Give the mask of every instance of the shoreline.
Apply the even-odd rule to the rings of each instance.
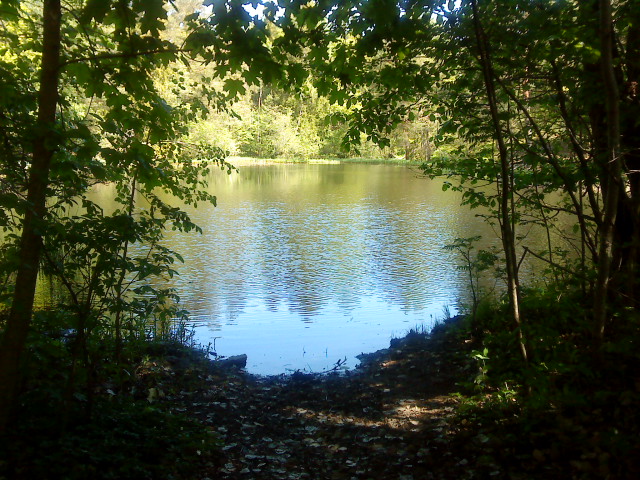
[[[455,413],[459,401],[455,396],[460,381],[469,376],[468,346],[458,332],[462,317],[458,316],[438,324],[428,333],[408,332],[404,337],[391,339],[389,347],[361,355],[361,365],[343,372],[307,373],[298,372],[275,375],[255,375],[236,368],[222,368],[210,361],[199,370],[194,364],[181,364],[182,371],[175,370],[174,378],[192,377],[191,388],[157,398],[157,402],[172,411],[183,413],[198,420],[223,440],[222,457],[219,464],[208,473],[208,477],[231,480],[312,479],[395,478],[460,478],[461,468],[456,467],[464,458],[448,450],[449,437],[456,434]]]
[[[294,376],[307,376],[312,377],[330,375],[348,375],[356,373],[360,370],[381,359],[407,347],[419,345],[428,349],[429,342],[437,341],[439,335],[446,335],[451,329],[460,327],[460,323],[464,320],[465,315],[458,315],[436,322],[430,331],[418,331],[412,328],[399,337],[393,337],[388,341],[390,346],[369,352],[364,352],[353,356],[359,363],[351,367],[347,367],[339,359],[334,367],[319,371],[291,370],[287,372],[267,374],[252,373],[244,368],[250,355],[244,352],[233,355],[216,358],[208,360],[214,368],[229,369],[238,369],[237,373],[260,379],[267,380],[271,378],[284,379]],[[195,350],[199,350],[196,345]]]
[[[402,166],[418,166],[424,162],[408,160],[401,158],[367,158],[363,157],[345,158],[270,158],[260,158],[236,156],[229,156],[224,160],[236,167],[251,166],[284,165],[299,164],[328,165],[351,164],[374,164],[378,165],[382,164]]]
[[[92,419],[81,417],[87,401],[78,397],[78,414],[61,437],[60,431],[43,429],[43,423],[54,419],[51,414],[29,422],[4,439],[5,460],[0,458],[0,477],[13,478],[72,478],[71,471],[100,472],[95,478],[131,478],[130,471],[147,472],[142,478],[182,480],[202,479],[241,480],[452,480],[484,478],[518,480],[557,478],[601,478],[596,462],[626,462],[622,467],[633,471],[634,458],[594,458],[588,470],[580,443],[565,444],[568,435],[589,435],[589,427],[605,427],[594,415],[551,408],[530,408],[510,393],[474,382],[484,371],[476,350],[484,347],[471,334],[462,315],[438,323],[428,333],[413,331],[389,341],[389,347],[360,355],[361,365],[343,372],[255,375],[233,367],[224,367],[209,358],[204,351],[173,342],[147,343],[125,378],[95,386],[95,412]],[[91,450],[95,444],[108,445],[108,449]],[[50,476],[53,466],[60,475]]]

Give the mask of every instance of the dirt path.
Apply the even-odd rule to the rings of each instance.
[[[232,479],[390,479],[471,478],[464,453],[452,449],[451,437],[456,431],[450,423],[456,401],[450,394],[458,389],[455,384],[464,374],[464,363],[458,359],[460,347],[451,348],[452,339],[444,336],[411,335],[393,343],[391,348],[367,356],[363,360],[364,366],[346,374],[305,375],[300,373],[285,377],[256,377],[241,373],[208,374],[197,390],[182,391],[170,401],[182,405],[176,409],[197,417],[223,440],[224,460],[213,478]]]

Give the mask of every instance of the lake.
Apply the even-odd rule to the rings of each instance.
[[[179,266],[180,276],[171,280],[191,318],[197,342],[214,345],[218,355],[248,354],[247,371],[258,374],[277,374],[295,371],[320,372],[345,359],[348,368],[357,365],[356,355],[387,347],[390,339],[416,327],[429,328],[449,310],[454,315],[466,297],[467,284],[466,273],[455,268],[461,262],[456,253],[442,249],[456,238],[481,234],[498,244],[493,231],[467,207],[460,207],[460,194],[442,190],[442,181],[425,179],[414,166],[346,164],[279,164],[242,166],[232,175],[217,171],[211,178],[210,190],[218,197],[218,206],[203,205],[186,209],[203,229],[203,235],[168,232],[166,245],[182,254],[186,263]],[[106,186],[95,194],[106,202],[110,194]]]

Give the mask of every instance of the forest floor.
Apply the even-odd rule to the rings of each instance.
[[[634,480],[640,478],[639,405],[640,380],[620,396],[616,378],[628,379],[607,370],[612,390],[600,402],[601,390],[584,393],[583,406],[555,404],[543,396],[528,395],[529,405],[504,380],[499,386],[475,385],[486,357],[476,352],[484,348],[470,338],[462,323],[453,319],[438,326],[429,334],[411,332],[403,338],[392,340],[389,348],[361,356],[361,366],[345,372],[258,377],[209,359],[202,350],[161,342],[150,344],[126,373],[131,372],[119,386],[108,382],[100,385],[90,419],[82,415],[88,401],[77,398],[78,410],[51,410],[38,394],[25,404],[15,429],[0,444],[0,479],[111,479],[116,478],[212,480],[335,480],[582,479]],[[46,392],[59,383],[56,376],[34,393]]]
[[[170,375],[192,377],[191,387],[172,394],[164,394],[162,382],[156,384],[157,401],[180,413],[196,418],[223,441],[221,461],[217,465],[209,464],[210,471],[201,478],[242,479],[398,479],[530,478],[505,471],[491,453],[504,448],[473,427],[469,428],[454,415],[460,399],[458,382],[471,379],[478,370],[469,362],[469,340],[460,337],[450,325],[441,327],[430,335],[413,333],[391,342],[390,348],[362,356],[362,363],[357,369],[339,374],[296,374],[285,376],[258,377],[239,371],[205,371],[191,369],[189,362],[174,357]]]

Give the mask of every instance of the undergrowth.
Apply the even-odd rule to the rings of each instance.
[[[512,465],[512,475],[526,474],[525,478],[552,478],[616,479],[639,478],[640,426],[640,351],[637,347],[640,337],[637,319],[631,318],[632,312],[620,311],[618,316],[626,315],[625,321],[611,326],[604,344],[595,346],[589,325],[590,311],[579,293],[548,289],[526,290],[523,296],[523,330],[530,354],[529,361],[524,361],[520,352],[515,327],[510,323],[507,305],[484,302],[477,310],[475,318],[468,317],[463,325],[463,333],[474,343],[470,361],[475,363],[476,374],[461,386],[465,394],[460,396],[458,423],[462,436],[477,442],[488,464]]]
[[[190,479],[206,470],[211,470],[221,461],[220,440],[197,421],[171,410],[170,402],[155,402],[159,380],[162,375],[164,395],[180,389],[190,378],[185,368],[173,375],[175,385],[167,384],[166,370],[172,368],[167,359],[181,359],[188,365],[203,365],[206,361],[205,352],[195,349],[188,331],[179,325],[154,336],[147,325],[129,334],[125,342],[117,350],[112,336],[94,331],[78,352],[76,333],[65,328],[64,319],[59,312],[38,312],[28,347],[22,393],[7,431],[0,439],[0,478],[15,479]]]

